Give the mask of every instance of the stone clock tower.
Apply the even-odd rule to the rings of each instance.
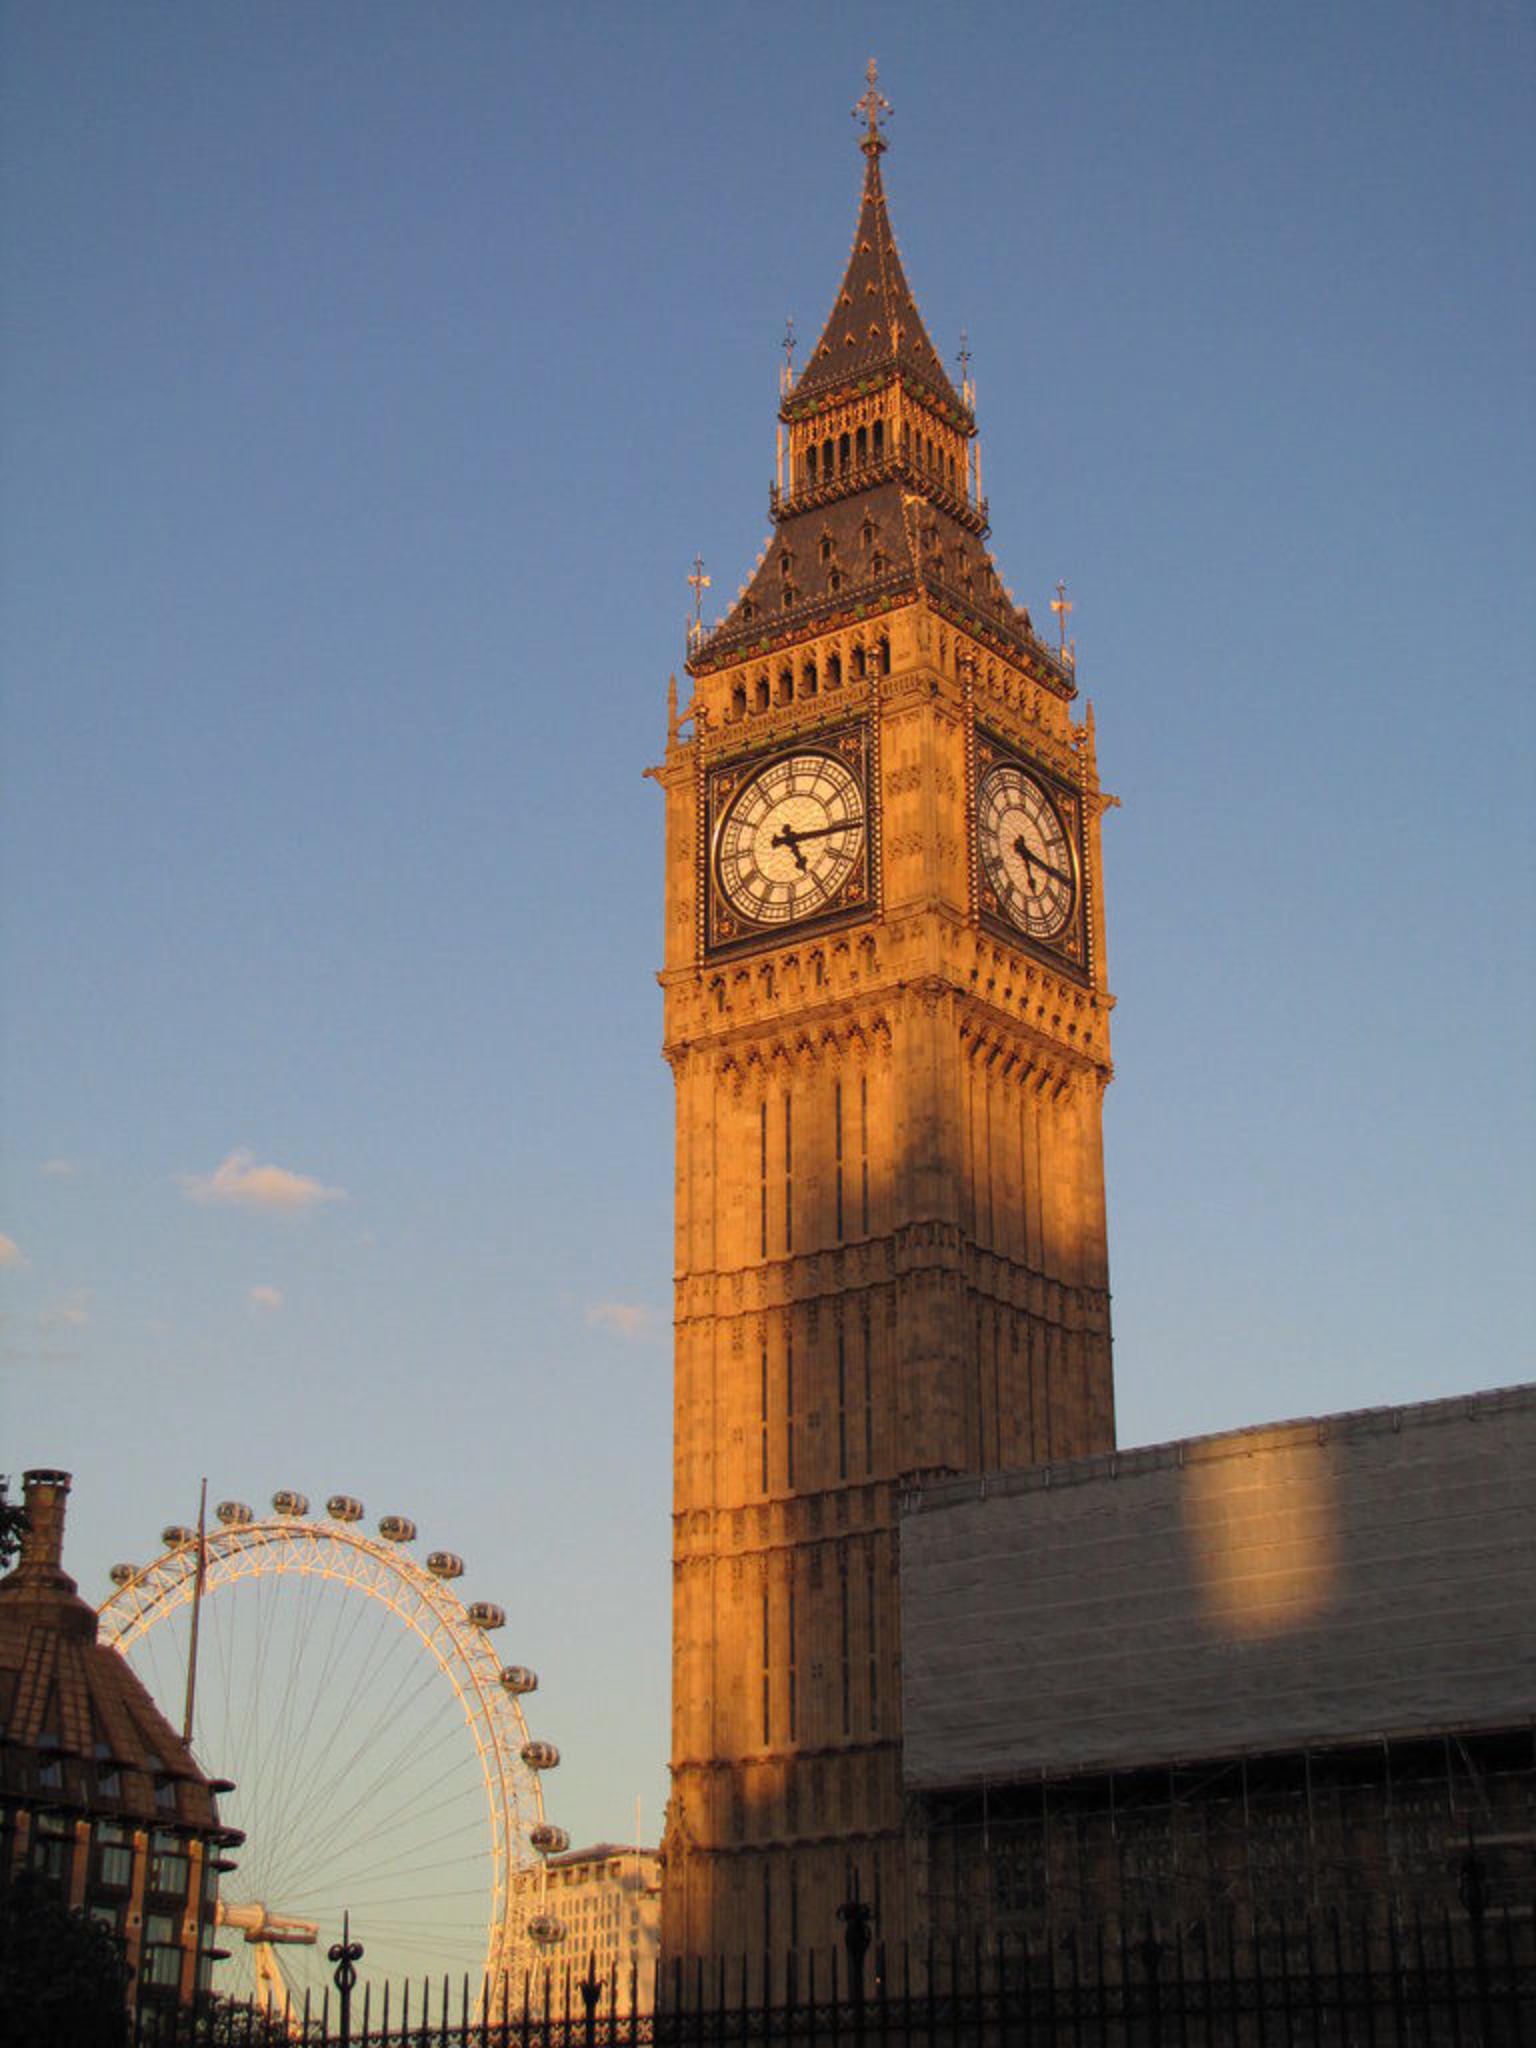
[[[821,338],[797,378],[786,373],[771,542],[736,605],[691,647],[692,705],[672,721],[665,758],[665,1048],[677,1092],[672,1790],[665,1841],[664,1946],[668,1957],[773,1958],[837,1941],[836,1910],[856,1880],[888,1944],[924,1931],[921,1864],[907,1855],[901,1764],[898,1505],[902,1487],[925,1475],[988,1471],[1109,1449],[1115,1443],[1100,1112],[1110,1064],[1093,721],[1073,721],[1074,677],[1006,591],[988,549],[969,382],[956,392],[924,327],[893,241],[881,179],[881,101],[870,72],[862,197],[849,263]]]

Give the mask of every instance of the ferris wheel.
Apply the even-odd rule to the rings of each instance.
[[[507,1618],[495,1602],[464,1603],[455,1589],[464,1561],[449,1550],[413,1557],[416,1526],[407,1516],[387,1515],[367,1534],[361,1501],[335,1494],[316,1517],[302,1493],[280,1491],[262,1518],[241,1502],[224,1501],[200,1543],[198,1530],[176,1524],[162,1531],[163,1553],[147,1566],[114,1566],[114,1590],[100,1608],[100,1638],[127,1658],[168,1717],[180,1726],[189,1668],[196,1671],[192,1748],[204,1768],[228,1784],[220,1816],[246,1836],[220,1897],[221,1944],[229,1953],[213,1988],[270,2002],[321,1995],[344,1911],[366,1946],[368,1974],[386,1978],[463,1972],[493,1988],[514,1965],[518,1937],[558,1938],[528,1879],[543,1858],[569,1848],[569,1836],[544,1818],[542,1777],[560,1763],[556,1745],[530,1736],[522,1705],[539,1681],[527,1666],[501,1663],[490,1642]]]

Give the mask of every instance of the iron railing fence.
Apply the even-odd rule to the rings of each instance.
[[[227,2004],[197,2011],[145,2005],[132,2017],[131,2048],[527,2048],[701,2048],[701,2044],[773,2043],[792,2048],[900,2044],[900,2048],[1516,2048],[1536,2043],[1536,1912],[1517,1906],[1475,1916],[1419,1913],[1390,1917],[1323,1915],[1296,1923],[1228,1921],[1222,1928],[1068,1930],[1050,1938],[871,1952],[854,1982],[841,1949],[808,1950],[777,1960],[661,1965],[651,1983],[565,1971],[491,1986],[451,1977],[381,1988],[360,1981],[344,2004],[337,1992],[281,2016]]]

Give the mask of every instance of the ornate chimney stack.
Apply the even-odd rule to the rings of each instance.
[[[22,1540],[18,1571],[35,1582],[45,1577],[54,1585],[73,1594],[77,1585],[62,1571],[62,1550],[66,1503],[71,1484],[70,1473],[48,1469],[32,1469],[23,1474],[24,1502],[28,1518],[28,1529]]]

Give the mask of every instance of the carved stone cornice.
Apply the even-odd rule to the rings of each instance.
[[[1004,1308],[1068,1329],[1107,1327],[1109,1296],[1106,1288],[1063,1277],[981,1244],[954,1218],[917,1219],[888,1234],[775,1258],[736,1268],[704,1269],[677,1276],[674,1283],[674,1327],[681,1336],[690,1326],[749,1325],[755,1319],[774,1317],[791,1308],[836,1313],[844,1305],[855,1315],[899,1283],[929,1277],[956,1280]]]

